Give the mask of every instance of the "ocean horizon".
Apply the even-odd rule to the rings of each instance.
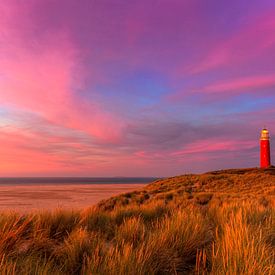
[[[0,185],[37,185],[44,184],[48,185],[63,184],[69,184],[67,185],[74,184],[78,185],[85,184],[147,184],[155,180],[160,179],[156,177],[0,177]]]

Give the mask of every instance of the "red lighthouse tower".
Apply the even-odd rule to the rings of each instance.
[[[267,168],[271,165],[270,156],[270,143],[269,132],[268,130],[264,128],[261,132],[260,145],[260,155],[261,159],[260,162],[261,168]]]

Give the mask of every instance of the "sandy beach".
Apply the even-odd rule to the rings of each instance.
[[[12,185],[0,186],[0,211],[13,210],[11,211],[27,212],[39,210],[52,210],[56,208],[73,209],[78,209],[91,206],[97,203],[101,200],[106,199],[114,195],[131,191],[136,190],[146,185],[142,184],[69,184],[71,185],[63,184],[56,185],[22,185],[24,186]]]

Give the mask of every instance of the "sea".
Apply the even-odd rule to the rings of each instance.
[[[76,184],[147,184],[159,178],[151,177],[0,177],[0,185],[36,185],[47,184],[51,185]]]
[[[101,201],[120,194],[139,190],[144,188],[146,184],[153,182],[157,178],[131,177],[112,177],[107,178],[99,177],[31,177],[10,178],[0,178],[0,211],[32,212],[34,211],[62,209],[83,209],[94,205]]]

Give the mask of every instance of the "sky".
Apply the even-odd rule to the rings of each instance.
[[[0,176],[169,176],[229,168],[250,167],[259,166],[259,138],[261,129],[265,126],[270,130],[271,138],[275,132],[275,0],[233,0],[229,1],[211,0],[0,0]],[[275,160],[275,139],[271,140],[271,157]]]

